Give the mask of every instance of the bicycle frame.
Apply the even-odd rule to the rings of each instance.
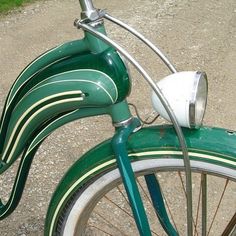
[[[131,118],[126,104],[122,102],[128,93],[130,88],[128,75],[124,64],[119,55],[114,50],[92,36],[86,35],[85,39],[66,43],[47,52],[31,63],[21,74],[15,82],[12,87],[7,98],[2,117],[1,124],[1,143],[1,166],[0,173],[2,173],[10,167],[22,152],[24,152],[15,183],[12,194],[6,206],[1,206],[0,210],[1,214],[0,218],[4,218],[15,208],[22,193],[23,188],[32,159],[37,148],[40,144],[53,130],[70,121],[84,117],[93,116],[103,114],[110,114],[114,123]],[[95,55],[90,52],[98,47],[101,52]],[[93,45],[92,50],[87,45]],[[89,69],[88,63],[92,65]],[[14,112],[14,117],[10,115]],[[112,74],[112,80],[109,75]],[[121,104],[116,105],[117,102]]]
[[[121,173],[140,235],[151,235],[149,225],[131,166],[127,149],[128,139],[141,125],[139,121],[131,115],[126,99],[131,89],[131,84],[127,68],[123,60],[117,52],[118,51],[134,64],[141,74],[145,77],[162,100],[174,124],[176,134],[170,126],[158,127],[153,130],[141,131],[145,137],[150,137],[157,132],[163,132],[170,142],[180,143],[175,150],[179,156],[183,153],[188,176],[187,183],[191,186],[191,174],[189,170],[189,164],[187,146],[192,148],[199,145],[196,140],[199,135],[205,137],[209,135],[208,140],[210,140],[203,149],[209,151],[209,157],[215,142],[211,142],[217,134],[223,137],[222,145],[235,142],[235,136],[225,136],[225,131],[217,129],[207,129],[203,128],[197,131],[181,130],[167,102],[157,87],[149,80],[149,76],[142,69],[122,48],[107,39],[102,19],[104,17],[114,22],[120,23],[107,14],[94,8],[91,0],[80,0],[82,11],[82,21],[76,21],[75,26],[85,29],[85,35],[83,39],[69,42],[52,49],[40,56],[25,68],[16,80],[9,93],[3,110],[0,126],[0,151],[1,155],[0,164],[0,174],[4,172],[22,155],[12,192],[8,201],[5,205],[0,202],[0,219],[4,218],[13,212],[20,200],[32,161],[37,150],[47,136],[51,134],[54,130],[69,122],[86,117],[102,115],[109,115],[116,129],[114,137],[109,141],[93,149],[74,165],[65,175],[52,198],[52,202],[49,208],[46,222],[51,222],[55,214],[63,204],[63,200],[69,196],[71,189],[68,187],[73,180],[82,178],[84,173],[78,173],[78,169],[86,163],[92,163],[91,156],[98,153],[109,152],[109,160],[102,159],[102,162],[108,161],[110,166],[115,164],[111,155],[116,157],[116,161]],[[170,222],[166,212],[158,182],[153,174],[145,178],[150,192],[154,191],[153,195],[159,195],[158,199],[151,199],[159,216],[163,219],[162,226],[169,235],[178,235]],[[152,47],[173,73],[177,71],[174,67],[160,51]],[[192,229],[191,204],[188,208],[188,235],[192,235]],[[234,149],[222,151],[229,156],[229,162],[236,153]],[[134,136],[133,140],[138,144],[143,143],[147,145],[141,137]],[[45,234],[51,235],[53,225],[46,225]],[[130,29],[132,33],[136,34],[141,40],[152,46],[145,38]],[[153,145],[160,146],[160,151],[165,144],[155,140]],[[184,136],[188,136],[188,140],[195,140],[193,147],[191,142],[185,143]],[[188,202],[191,202],[191,187],[188,187]]]

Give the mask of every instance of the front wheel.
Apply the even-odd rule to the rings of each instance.
[[[54,235],[117,235],[138,235],[138,232],[121,179],[118,169],[108,165],[95,175],[91,174],[89,180],[77,189],[64,204],[58,215]],[[205,154],[199,153],[195,150],[194,155],[194,160],[191,161],[193,176],[193,235],[229,235],[232,228],[232,223],[235,227],[234,219],[236,210],[236,175],[235,170],[229,167],[222,167],[211,161],[215,158],[217,160],[217,156],[211,155],[209,163]],[[151,229],[152,235],[167,235],[158,220],[149,195],[145,181],[144,176],[150,174],[154,173],[160,184],[163,197],[168,214],[171,221],[179,235],[187,235],[186,218],[186,206],[185,175],[183,161],[177,158],[173,151],[165,151],[162,156],[155,157],[155,151],[150,152],[146,151],[139,154],[133,154],[138,158],[133,158],[132,165],[143,200]],[[204,158],[204,162],[200,160]]]

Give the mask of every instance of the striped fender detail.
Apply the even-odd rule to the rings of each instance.
[[[5,105],[2,112],[1,122],[0,126],[1,142],[3,141],[5,137],[1,135],[6,132],[1,131],[5,130],[8,124],[8,120],[15,105],[14,102],[15,98],[18,96],[19,92],[27,83],[29,81],[38,73],[44,70],[50,66],[56,63],[66,59],[72,56],[83,52],[87,50],[87,44],[82,40],[76,40],[67,42],[51,49],[47,51],[38,57],[27,66],[20,74],[15,81],[10,90],[6,100]]]
[[[18,82],[24,77],[25,73],[28,69],[29,68],[35,64],[39,60],[44,56],[53,51],[58,48],[56,48],[54,49],[49,51],[48,53],[44,54],[34,61],[29,65],[25,68],[16,80],[11,89],[9,93],[9,95],[6,101],[7,105],[6,110],[9,107],[13,100],[16,96],[17,94],[25,84],[35,76],[38,72],[39,71],[37,71],[29,77],[22,83],[20,85],[18,88],[15,88]],[[43,70],[52,65],[58,62],[67,58],[69,57],[65,57],[58,60],[53,62],[53,63],[47,65],[40,70]]]
[[[236,162],[229,159],[224,159],[220,157],[212,155],[202,153],[198,154],[200,153],[189,152],[189,156],[194,157],[199,157],[203,159],[207,159],[215,161],[225,163],[223,164],[228,164],[235,167],[236,169]],[[169,155],[182,156],[182,152],[180,151],[168,151],[162,150],[164,151],[153,151],[145,152],[135,153],[134,155],[139,157],[146,156],[155,156],[159,155],[160,156]]]
[[[28,93],[24,95],[26,96],[31,92],[40,87],[46,86],[47,85],[51,83],[66,82],[77,82],[92,83],[104,90],[111,99],[111,100],[113,103],[117,100],[118,96],[118,92],[117,87],[115,83],[111,77],[104,73],[104,72],[92,69],[79,69],[75,70],[72,70],[58,74],[51,76],[40,82],[28,91]],[[107,80],[111,85],[112,83],[113,88],[115,91],[115,97],[113,98],[107,90],[101,83],[103,79],[100,81],[93,80],[91,79],[86,79],[88,73],[95,74],[101,76]],[[57,81],[52,81],[55,79],[59,76],[66,76],[74,73],[81,73],[82,75],[85,79],[68,79]]]
[[[20,163],[16,179],[15,180],[14,186],[12,190],[12,193],[9,200],[5,206],[0,210],[0,219],[2,219],[6,217],[9,213],[9,211],[11,212],[15,209],[16,205],[16,203],[15,202],[19,200],[19,192],[23,193],[23,189],[17,190],[18,187],[22,181],[22,177],[28,169],[27,170],[25,169],[27,165],[26,163],[30,161],[33,157],[32,152],[34,152],[34,150],[40,143],[45,137],[45,136],[42,138],[37,140],[37,139],[43,131],[53,123],[57,122],[79,110],[74,110],[76,111],[73,111],[63,115],[51,122],[46,126],[45,125],[44,129],[33,139],[38,141],[34,143],[35,144],[29,146],[27,150],[22,157],[22,159]],[[32,141],[31,145],[33,143]],[[23,180],[26,181],[26,179]]]
[[[40,86],[44,86],[48,85],[48,81],[52,80],[58,77],[59,76],[67,76],[74,73],[79,73],[84,74],[84,78],[86,78],[86,80],[84,80],[80,79],[81,83],[82,81],[85,83],[93,83],[97,86],[102,88],[105,93],[109,96],[113,104],[117,100],[118,96],[118,92],[116,84],[114,82],[111,77],[110,77],[106,74],[100,71],[91,69],[77,69],[79,70],[74,70],[65,72],[49,77],[46,79],[42,81],[28,91],[28,93],[24,95],[24,96],[21,100],[31,92]],[[110,92],[106,90],[106,89],[101,83],[97,81],[93,81],[92,79],[87,79],[86,76],[91,73],[92,74],[96,74],[97,78],[99,76],[101,76],[107,80],[112,85],[115,92],[115,97],[110,95]],[[1,133],[6,116],[7,113],[9,108],[9,106],[8,104],[6,108],[3,112],[2,120],[0,128],[0,133]],[[67,79],[63,81],[66,82],[70,82],[76,81],[74,80],[69,80]],[[16,93],[15,92],[14,97],[18,94]],[[78,80],[78,79],[76,80],[77,82]],[[61,82],[63,82],[62,79]]]
[[[30,137],[31,131],[29,131],[30,127],[35,123],[41,124],[45,121],[41,114],[46,112],[50,113],[52,109],[59,109],[58,106],[65,107],[66,102],[67,104],[65,110],[72,109],[78,109],[81,105],[86,106],[102,106],[114,104],[118,97],[117,87],[111,78],[102,72],[93,70],[73,70],[52,76],[36,85],[23,96],[16,106],[13,113],[17,115],[12,116],[8,125],[8,130],[6,135],[2,153],[2,161],[8,164],[15,160],[23,149],[25,144],[24,140]],[[54,112],[46,119],[50,119],[55,116]],[[84,93],[89,94],[88,95],[85,100]],[[81,79],[87,77],[85,76],[92,77],[87,79]],[[83,88],[84,94],[80,89],[79,88]],[[79,103],[74,104],[79,101],[81,102]],[[62,108],[62,114],[64,108]]]
[[[53,229],[55,224],[56,218],[57,215],[60,209],[64,202],[67,198],[74,190],[78,185],[88,177],[91,175],[92,175],[102,169],[115,163],[117,161],[114,159],[111,160],[97,166],[89,171],[84,175],[77,180],[68,190],[63,196],[58,204],[53,216],[51,223],[49,232],[49,236],[52,236],[53,234]]]
[[[22,144],[21,142],[26,140],[22,139],[23,135],[30,131],[28,130],[31,123],[36,125],[38,117],[43,113],[52,111],[54,108],[57,113],[61,112],[59,107],[62,105],[67,105],[71,109],[75,109],[79,106],[75,104],[83,100],[83,97],[81,97],[81,91],[71,91],[67,92],[54,95],[56,96],[51,96],[41,100],[33,106],[28,109],[21,117],[18,121],[13,130],[9,138],[5,147],[2,155],[2,159],[5,163],[9,163],[11,159],[21,151],[15,152],[20,143],[22,147],[24,147],[25,143]],[[55,97],[58,101],[51,102]],[[49,103],[45,105],[46,101]],[[31,129],[31,133],[33,132]],[[29,134],[26,135],[29,136]]]
[[[38,73],[38,71],[34,72],[31,76],[26,79],[24,79],[25,75],[25,72],[27,72],[27,70],[39,61],[43,57],[59,48],[60,46],[57,47],[52,49],[47,52],[39,57],[25,68],[17,78],[9,92],[9,94],[7,98],[5,108],[3,111],[2,120],[0,128],[0,133],[2,130],[3,126],[4,122],[3,122],[10,107],[11,106],[14,99],[17,95],[21,88]],[[52,63],[47,65],[40,70],[43,70],[55,63],[56,63],[67,58],[68,57],[64,57]],[[15,88],[17,85],[23,78],[23,81],[18,88]]]
[[[9,95],[7,99],[7,104],[9,105],[12,101],[18,92],[25,84],[26,83],[40,71],[44,70],[45,69],[51,65],[70,57],[71,55],[80,53],[86,50],[86,44],[82,41],[84,40],[76,40],[74,41],[67,42],[63,44],[62,44],[50,49],[38,57],[27,66],[20,74],[15,81],[9,93]]]
[[[63,197],[60,200],[54,212],[54,214],[51,223],[49,233],[50,236],[53,236],[53,229],[56,221],[56,217],[58,214],[65,201],[77,188],[85,179],[91,175],[91,176],[96,173],[97,173],[106,167],[111,165],[115,163],[117,159],[112,159],[100,165],[99,165],[92,169],[82,176],[70,186],[68,190],[64,193]],[[161,150],[159,151],[153,151],[141,152],[133,153],[129,154],[129,157],[134,157],[134,159],[137,155],[139,157],[150,156],[172,156],[182,156],[182,152],[180,151],[165,150],[165,151]],[[236,168],[236,163],[234,162],[230,162],[229,160],[212,155],[203,154],[201,153],[189,152],[189,156],[192,157],[197,157],[201,159],[207,159],[214,160],[219,162],[219,161],[225,164],[230,164],[235,166]]]

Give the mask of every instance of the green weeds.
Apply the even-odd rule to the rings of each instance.
[[[0,0],[0,14],[5,13],[6,13],[11,10],[17,7],[23,6],[26,3],[32,2],[35,0]]]

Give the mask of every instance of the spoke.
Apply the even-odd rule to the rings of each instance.
[[[174,217],[171,210],[167,199],[165,195],[166,194],[163,194],[162,190],[161,190],[163,198],[164,198],[164,201],[170,215],[170,217],[173,223],[178,234],[179,234],[179,232],[178,228],[174,219]],[[156,175],[155,173],[155,175],[158,180],[158,177]]]
[[[139,180],[137,179],[138,184],[143,192],[149,203],[153,206],[152,202],[150,198],[146,192],[144,188],[141,184]]]
[[[202,184],[200,181],[200,187],[198,199],[197,210],[196,217],[195,221],[196,225],[194,232],[194,236],[197,235],[198,235],[198,231],[197,228],[199,216],[200,205],[202,190]]]
[[[144,188],[138,179],[137,178],[137,182],[144,194],[151,206],[153,206],[153,204],[151,200],[146,192]],[[151,231],[152,233],[158,236],[159,236],[157,233],[152,230]]]
[[[225,229],[222,235],[222,236],[226,236],[230,235],[231,232],[232,234],[232,236],[235,236],[236,234],[236,211],[234,215],[232,218]]]
[[[106,200],[110,202],[112,204],[113,204],[122,211],[133,219],[132,213],[131,215],[128,211],[127,211],[121,207],[116,203],[112,200],[110,199],[106,196],[104,196]]]
[[[178,174],[180,178],[183,191],[184,191],[185,197],[187,197],[186,190],[185,188],[183,179],[181,174],[178,170]]]
[[[215,212],[211,223],[209,229],[209,230],[207,234],[208,236],[210,232],[214,222],[219,209],[222,201],[223,199],[223,197],[229,182],[229,179],[227,179],[222,193],[218,204]]]
[[[121,235],[127,236],[129,235],[127,235],[123,232],[117,227],[113,224],[110,222],[104,217],[96,211],[93,212],[98,215],[107,225],[110,225],[115,228],[115,229],[121,233]]]
[[[167,200],[164,194],[163,193],[162,191],[162,195],[164,199],[166,206],[170,215],[170,217],[173,223],[178,234],[179,234],[179,231],[176,224],[172,213]],[[150,204],[153,206],[153,204],[150,198],[143,187],[139,181],[138,182],[138,183],[140,187],[143,191]],[[155,173],[156,178],[158,179],[156,175]]]
[[[113,235],[109,233],[104,230],[101,229],[93,225],[88,225],[88,228],[94,228],[110,236],[111,236]]]
[[[127,198],[123,192],[122,191],[120,187],[121,186],[117,186],[117,188],[119,192],[123,197],[127,203],[129,206],[130,204]]]
[[[202,236],[206,236],[207,230],[207,176],[206,174],[202,174],[202,180],[201,178],[202,188]]]
[[[180,178],[183,191],[185,195],[187,201],[187,193],[185,188],[183,179],[181,174],[178,170],[178,174]],[[197,231],[197,226],[192,216],[192,220],[194,227],[194,231]]]
[[[176,224],[172,213],[167,200],[164,194],[163,196],[164,200],[167,207],[169,213],[172,221],[178,234],[179,234],[179,231]]]
[[[127,198],[123,192],[122,191],[120,187],[121,186],[117,186],[117,188],[119,192],[123,197],[129,206],[130,206],[130,204]],[[146,194],[145,190],[143,188],[138,179],[136,179],[137,182],[145,194]],[[152,230],[151,231],[152,233],[158,236],[159,236],[157,233]],[[134,219],[133,215],[130,215],[127,211],[126,213]],[[121,208],[117,205],[118,208],[123,209]],[[115,202],[114,204],[116,205]]]
[[[166,208],[164,201],[163,196],[159,182],[155,174],[147,174],[149,175],[145,175],[145,179],[146,183],[155,211],[156,214],[162,227],[168,235],[178,235],[175,229],[170,221]]]
[[[134,218],[132,214],[131,214],[123,208],[121,207],[116,203],[112,200],[110,199],[106,196],[103,197],[112,204],[114,205],[119,209],[129,216],[131,218],[134,220]],[[154,235],[159,236],[157,233],[152,230],[151,231]],[[131,223],[132,225],[136,227],[136,226],[132,221]],[[139,181],[138,182],[140,185]]]

